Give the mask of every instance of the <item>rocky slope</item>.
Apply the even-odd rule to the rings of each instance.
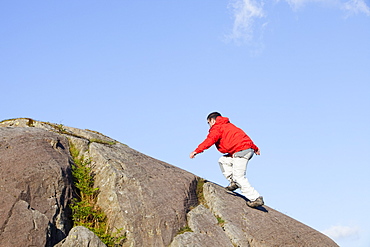
[[[254,210],[246,206],[244,198],[237,194],[228,192],[220,186],[211,182],[205,182],[197,176],[171,165],[147,156],[97,132],[72,128],[28,119],[13,119],[0,122],[0,194],[0,246],[106,246],[93,233],[83,227],[72,228],[71,211],[68,206],[74,194],[71,172],[73,160],[69,151],[70,144],[79,150],[80,155],[91,160],[90,166],[94,174],[94,186],[98,188],[97,204],[106,215],[110,231],[125,234],[126,238],[120,242],[119,246],[234,246],[337,246],[332,240],[319,232],[297,221],[266,206]]]

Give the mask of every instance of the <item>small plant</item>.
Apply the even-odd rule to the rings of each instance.
[[[219,216],[215,217],[217,218],[218,224],[219,226],[223,227],[225,223],[225,221]]]
[[[71,204],[72,214],[72,218],[74,226],[83,226],[94,232],[108,247],[117,245],[126,238],[126,234],[121,234],[121,229],[117,229],[116,233],[110,234],[106,216],[102,210],[97,206],[96,202],[99,189],[93,187],[94,183],[94,176],[90,167],[91,160],[81,156],[79,151],[70,141],[70,152],[74,160],[75,165],[72,168],[72,173],[75,187],[77,188],[77,193],[78,197],[73,200]]]
[[[57,124],[59,125],[55,125],[56,128],[60,133],[64,133],[66,131],[63,124]]]
[[[75,167],[72,168],[72,174],[74,179],[74,183],[75,187],[79,190],[79,194],[81,201],[88,200],[92,202],[95,200],[97,195],[98,189],[93,187],[94,183],[94,177],[92,173],[91,169],[89,166],[91,162],[90,160],[85,160],[84,156],[83,155],[80,159],[76,159],[75,162]]]
[[[187,225],[181,228],[180,229],[177,233],[177,235],[184,234],[182,233],[189,232],[193,232],[191,228]]]

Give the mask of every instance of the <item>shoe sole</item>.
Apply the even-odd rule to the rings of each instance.
[[[265,205],[264,204],[264,202],[262,198],[261,200],[250,202],[252,201],[247,201],[247,203],[246,203],[249,207],[254,208],[261,206]]]

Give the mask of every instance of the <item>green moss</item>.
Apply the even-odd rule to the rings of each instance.
[[[223,227],[225,223],[225,222],[220,216],[216,216],[218,223],[219,226]]]
[[[113,145],[117,143],[118,142],[112,141],[107,141],[99,139],[93,138],[88,141],[102,144]]]
[[[198,178],[197,183],[196,193],[198,201],[198,204],[201,204],[207,206],[206,203],[206,201],[204,197],[203,189],[204,183],[207,181],[202,178]]]
[[[48,125],[53,128],[54,128],[56,133],[62,134],[75,137],[80,138],[84,138],[67,130],[63,124],[55,124],[48,122],[40,122],[43,124]]]

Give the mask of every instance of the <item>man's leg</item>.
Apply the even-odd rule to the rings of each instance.
[[[219,160],[219,165],[222,172],[226,179],[230,182],[234,181],[233,180],[233,166],[232,161],[234,160],[230,157],[222,156]]]
[[[251,201],[253,201],[257,199],[260,195],[250,184],[248,180],[245,176],[246,176],[246,171],[248,162],[251,157],[252,157],[253,153],[250,155],[246,155],[246,157],[240,158],[233,158],[233,169],[232,173],[233,173],[232,177],[240,187],[241,189],[242,195],[243,195]]]

